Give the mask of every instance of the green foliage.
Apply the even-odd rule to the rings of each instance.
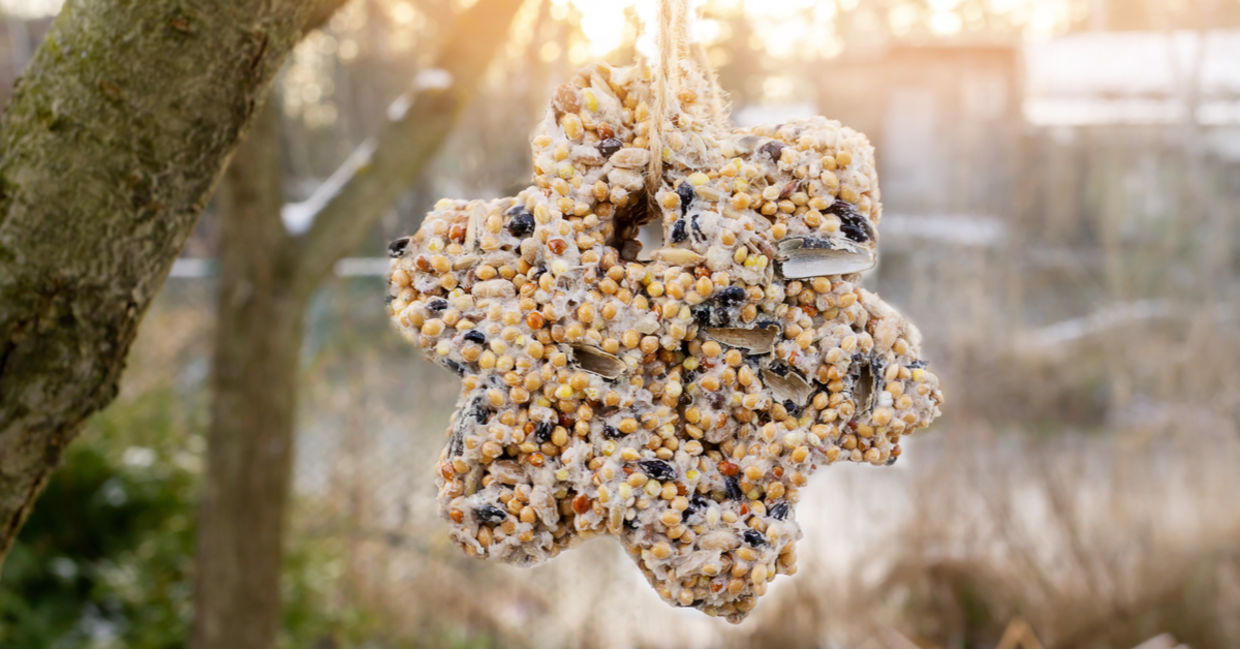
[[[0,647],[28,649],[176,649],[185,647],[192,619],[193,589],[192,574],[203,440],[199,409],[169,389],[154,389],[132,398],[120,400],[91,421],[85,433],[68,448],[7,559],[0,580]],[[332,647],[400,646],[373,642],[379,623],[364,607],[352,602],[332,603],[341,569],[340,552],[315,539],[291,538],[285,565],[284,647],[306,647],[330,638]]]
[[[337,587],[343,570],[342,552],[338,541],[302,537],[295,539],[285,558],[283,586],[284,610],[284,631],[279,647],[290,649],[305,647],[326,646],[341,648],[364,647],[390,647],[394,649],[403,645],[376,641],[376,636],[382,635],[382,622],[376,614],[357,602],[339,596]]]
[[[160,389],[116,405],[95,418],[79,440],[66,450],[63,463],[41,496],[4,567],[0,591],[0,646],[29,648],[124,647],[136,649],[161,649],[182,646],[191,616],[192,589],[189,579],[194,539],[194,511],[198,485],[197,454],[192,451],[191,423],[180,409],[176,395]]]

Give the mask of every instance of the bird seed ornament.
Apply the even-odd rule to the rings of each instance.
[[[859,286],[859,273],[875,265],[880,202],[872,148],[863,135],[821,117],[745,129],[729,129],[713,117],[711,79],[685,65],[675,91],[654,99],[649,68],[594,64],[560,87],[532,138],[534,184],[509,199],[438,202],[415,235],[392,243],[388,311],[398,330],[434,361],[459,376],[463,387],[436,470],[440,506],[453,538],[469,555],[535,565],[588,536],[616,535],[661,598],[739,623],[776,575],[795,573],[800,491],[816,468],[842,461],[887,465],[901,457],[901,437],[930,424],[940,413],[940,382],[920,358],[918,329],[877,296]],[[656,218],[662,223],[663,245],[645,255],[636,239],[641,225]],[[651,161],[651,138],[660,143],[661,160]]]

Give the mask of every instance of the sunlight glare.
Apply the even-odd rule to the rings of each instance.
[[[953,11],[960,4],[960,0],[927,0],[930,9],[935,13],[944,13]]]
[[[416,11],[413,5],[408,2],[400,2],[395,4],[391,8],[391,15],[394,21],[401,25],[408,25],[412,23],[416,15]]]
[[[792,17],[811,8],[815,5],[814,0],[744,0],[745,12],[751,16],[763,16],[776,19]]]
[[[937,11],[930,17],[930,27],[933,34],[940,35],[947,35],[954,34],[962,30],[962,20],[959,14],[948,11]]]
[[[602,57],[618,48],[622,44],[626,25],[625,9],[632,4],[628,2],[600,2],[589,0],[574,0],[574,4],[582,16],[580,27],[589,42],[589,52],[591,56]]]
[[[0,0],[0,14],[12,15],[27,18],[35,18],[54,15],[59,12],[63,4],[63,0]]]
[[[743,11],[747,20],[753,24],[763,46],[769,48],[774,55],[787,55],[793,53],[798,43],[804,44],[812,30],[825,30],[837,13],[837,5],[809,0],[692,0],[690,4],[695,16],[701,16],[702,8],[708,6],[714,15]],[[617,49],[624,42],[628,9],[633,8],[639,21],[636,48],[644,57],[652,57],[656,53],[655,30],[650,27],[657,18],[658,4],[656,0],[618,0],[603,2],[596,0],[552,0],[552,15],[567,14],[567,6],[571,4],[581,15],[581,28],[588,42],[591,56],[603,56]],[[714,19],[698,18],[690,22],[691,40],[706,44],[715,43],[726,36],[724,24]],[[960,0],[939,0],[953,3]]]
[[[896,35],[902,35],[910,33],[917,24],[919,17],[918,11],[911,5],[906,4],[902,4],[892,8],[889,12],[888,19],[892,32]]]
[[[555,61],[560,56],[561,50],[559,44],[550,41],[543,44],[542,45],[539,50],[539,55],[542,61],[547,62]]]

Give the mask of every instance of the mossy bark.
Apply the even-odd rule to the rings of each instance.
[[[165,278],[221,172],[282,61],[302,35],[307,19],[321,10],[321,3],[298,0],[223,0],[206,4],[177,0],[69,0],[36,53],[0,121],[0,560],[6,553],[45,480],[84,419],[113,400],[126,354],[144,312]]]

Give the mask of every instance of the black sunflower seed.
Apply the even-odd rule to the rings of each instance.
[[[535,425],[534,438],[540,444],[550,442],[554,427],[552,423],[547,421],[540,421]]]
[[[675,470],[671,465],[664,461],[660,460],[643,460],[638,463],[644,473],[651,478],[656,480],[663,481],[674,479],[676,476]]]
[[[598,143],[598,150],[604,157],[609,158],[619,150],[622,148],[623,144],[619,139],[613,138],[607,138]]]
[[[743,493],[740,489],[738,479],[734,476],[725,476],[724,479],[727,497],[732,500],[739,500],[743,498]]]
[[[724,306],[734,306],[739,304],[746,298],[746,292],[744,288],[737,286],[729,286],[717,292],[714,299],[720,304]]]
[[[840,230],[849,239],[858,243],[863,243],[873,238],[873,232],[869,221],[856,210],[855,206],[843,200],[837,200],[827,209],[828,213],[834,214],[840,218],[841,222]]]
[[[506,510],[492,504],[486,504],[481,506],[474,508],[473,512],[475,517],[482,523],[493,524],[501,522],[507,518],[508,514]]]
[[[405,237],[394,240],[389,243],[388,247],[389,257],[396,258],[402,256],[406,250],[410,241],[410,237]]]
[[[768,156],[774,162],[778,163],[782,154],[782,150],[785,146],[783,143],[775,140],[771,140],[765,144],[760,149],[760,151]]]

